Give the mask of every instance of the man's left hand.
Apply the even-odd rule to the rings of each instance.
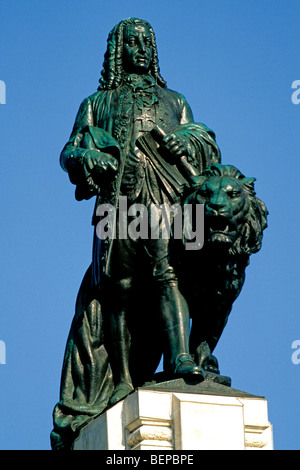
[[[172,156],[179,157],[183,156],[186,152],[186,148],[184,140],[181,136],[179,136],[174,133],[169,133],[171,134],[166,135],[163,140],[163,145],[169,152]]]

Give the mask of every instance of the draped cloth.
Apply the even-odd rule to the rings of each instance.
[[[91,269],[89,268],[86,273],[79,291],[76,304],[76,310],[67,342],[62,370],[60,400],[56,405],[53,412],[54,427],[51,433],[51,445],[54,450],[70,449],[74,440],[83,426],[106,409],[110,397],[114,388],[108,357],[103,339],[103,317],[100,303],[91,287]]]

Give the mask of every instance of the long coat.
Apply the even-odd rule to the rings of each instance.
[[[94,148],[113,155],[119,162],[118,170],[114,178],[105,178],[105,182],[96,198],[95,208],[92,222],[95,226],[99,220],[97,216],[97,209],[100,204],[110,204],[116,209],[128,150],[130,144],[134,96],[127,91],[126,85],[116,90],[108,91],[98,91],[84,100],[80,106],[70,138],[62,151],[60,160],[62,168],[68,172],[71,182],[77,185],[75,195],[78,200],[91,197],[90,192],[86,197],[85,189],[88,176],[85,171],[83,163],[85,156],[89,150]],[[175,131],[184,136],[187,142],[187,156],[190,168],[194,169],[194,174],[199,174],[212,163],[220,162],[220,152],[215,140],[215,134],[203,124],[194,123],[192,112],[184,96],[172,90],[155,85],[153,93],[156,98],[153,103],[155,119],[153,125],[159,125],[165,134]],[[179,164],[170,163],[165,159],[158,159],[159,153],[154,150],[153,154],[144,147],[143,151],[148,162],[148,173],[150,178],[161,180],[165,191],[170,193],[166,196],[171,203],[180,202],[180,197],[183,191],[190,183],[186,170]],[[103,273],[109,276],[110,260],[114,237],[109,237],[103,240],[99,240],[95,229],[92,270],[92,285],[98,285]],[[165,203],[164,195],[156,197],[155,203]]]

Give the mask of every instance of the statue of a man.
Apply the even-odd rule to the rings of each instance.
[[[220,161],[220,154],[213,132],[204,125],[194,122],[190,107],[182,95],[169,89],[160,74],[154,31],[147,22],[136,18],[130,18],[120,22],[110,33],[99,89],[82,102],[69,140],[61,153],[61,165],[76,186],[75,197],[79,200],[97,196],[93,221],[95,229],[92,263],[82,287],[85,301],[77,301],[77,312],[71,330],[65,356],[60,402],[54,414],[56,430],[66,425],[76,428],[66,416],[75,416],[86,413],[92,416],[104,410],[103,403],[113,405],[130,393],[136,385],[130,369],[131,330],[128,326],[132,307],[137,297],[137,285],[141,279],[145,304],[138,307],[142,317],[151,298],[155,298],[163,335],[164,368],[170,377],[188,377],[203,381],[203,370],[195,364],[189,352],[189,313],[188,306],[179,289],[177,275],[170,259],[170,240],[166,238],[135,238],[120,236],[120,217],[116,217],[108,237],[98,231],[106,204],[120,212],[120,198],[126,198],[127,205],[140,204],[150,213],[151,205],[182,203],[183,194],[201,172],[211,164]],[[81,349],[92,355],[100,343],[105,346],[114,387],[104,388],[107,381],[95,365],[98,360],[103,367],[103,355],[88,361],[88,374]],[[97,324],[99,339],[89,333]],[[79,390],[75,407],[73,401],[74,391]],[[89,299],[89,308],[86,301],[88,291],[93,293]],[[94,377],[101,377],[102,383],[97,383]],[[93,375],[90,369],[94,367],[98,372]],[[80,360],[80,367],[73,364]],[[147,336],[147,330],[139,334]],[[99,389],[103,392],[100,400]],[[90,379],[94,384],[86,384]],[[91,389],[94,394],[91,400]]]

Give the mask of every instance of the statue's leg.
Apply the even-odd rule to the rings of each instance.
[[[133,293],[132,283],[133,284],[132,275],[135,269],[135,252],[136,248],[132,240],[128,239],[123,240],[117,239],[114,241],[113,250],[111,258],[110,277],[106,282],[103,291],[103,305],[105,313],[106,333],[106,345],[111,365],[115,387],[114,392],[110,400],[111,405],[115,404],[126,396],[134,389],[132,379],[129,368],[129,364],[131,345],[131,335],[128,322],[130,316],[130,312]]]
[[[109,301],[110,303],[109,311],[107,315],[107,319],[109,327],[109,333],[108,344],[109,354],[115,387],[114,392],[110,400],[110,404],[113,405],[122,399],[133,390],[133,386],[129,368],[129,359],[131,343],[131,337],[128,326],[127,321],[128,314],[127,309],[131,287],[131,278],[125,278],[113,284],[112,294]]]
[[[169,263],[169,240],[165,239],[159,239],[157,240],[149,240],[145,247],[147,253],[152,266],[154,286],[158,295],[160,313],[165,340],[164,351],[164,364],[165,372],[176,377],[185,377],[189,376],[200,381],[204,379],[204,372],[202,368],[197,366],[193,360],[189,352],[189,327],[190,319],[188,306],[178,287],[177,279],[173,268]]]
[[[201,312],[194,312],[190,337],[190,350],[194,357],[197,364],[202,366],[206,370],[219,374],[219,367],[217,359],[212,353],[216,347],[225,327],[227,323],[228,317],[231,310],[231,306],[227,306],[221,303],[216,304],[212,301],[209,304],[209,308]]]

